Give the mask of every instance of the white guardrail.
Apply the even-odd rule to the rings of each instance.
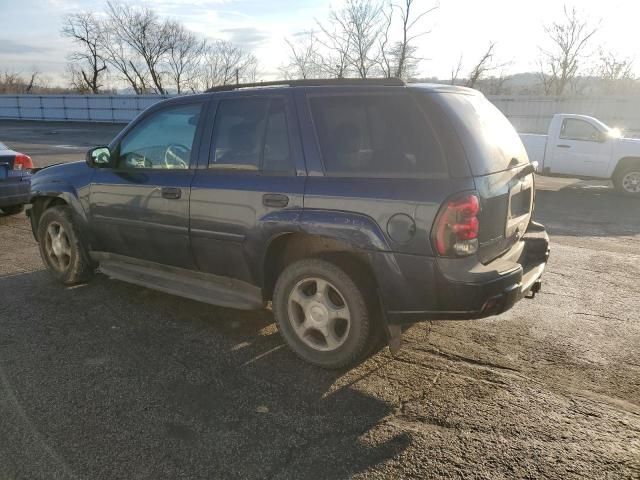
[[[60,121],[84,121],[122,123],[127,123],[145,109],[168,96],[152,95],[119,95],[115,96],[97,95],[0,95],[0,119]]]
[[[0,95],[0,119],[62,121],[79,121],[127,123],[149,106],[167,97],[155,95],[42,95]],[[590,115],[598,118],[608,124],[623,129],[631,136],[640,136],[640,97],[602,97],[598,98],[578,97],[492,96],[488,96],[490,100],[509,118],[519,132],[534,133],[546,133],[550,118],[556,113],[572,113]]]

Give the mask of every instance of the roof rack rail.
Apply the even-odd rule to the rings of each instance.
[[[240,84],[230,84],[213,87],[206,90],[206,93],[230,91],[239,89],[250,88],[286,86],[292,87],[301,86],[329,86],[352,85],[387,86],[406,86],[405,82],[401,79],[392,77],[393,78],[343,78],[321,79],[285,80],[281,80]]]

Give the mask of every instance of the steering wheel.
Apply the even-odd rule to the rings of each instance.
[[[131,168],[152,168],[153,166],[152,162],[148,159],[147,159],[145,155],[136,152],[132,152],[127,155],[126,162]]]
[[[188,168],[188,161],[185,161],[184,158],[189,158],[191,150],[187,147],[181,144],[172,144],[167,147],[164,157],[164,162],[166,167],[173,167],[178,166],[178,168]]]

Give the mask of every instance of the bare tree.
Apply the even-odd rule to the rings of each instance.
[[[341,38],[347,42],[348,48],[342,48],[349,63],[355,70],[358,76],[362,78],[367,78],[379,63],[379,52],[377,48],[379,36],[384,28],[382,3],[374,0],[348,0],[341,10],[331,10],[329,17],[330,24],[336,27],[341,33]],[[323,31],[327,29],[321,27]]]
[[[305,79],[319,76],[320,65],[322,64],[314,31],[308,32],[303,32],[298,36],[304,36],[304,38],[299,40],[295,43],[287,39],[285,41],[288,46],[290,51],[289,64],[283,68],[285,74],[294,78],[300,78]]]
[[[611,51],[606,51],[601,48],[599,52],[599,64],[598,62],[597,72],[600,78],[611,81],[624,80],[632,80],[635,78],[633,74],[633,60],[629,58],[625,58]]]
[[[395,53],[396,61],[395,76],[399,78],[407,78],[410,71],[416,66],[417,60],[415,56],[417,49],[413,42],[418,38],[431,32],[426,29],[415,33],[415,28],[418,24],[425,16],[439,8],[439,5],[429,8],[414,16],[414,12],[412,9],[417,0],[405,0],[400,5],[392,4],[392,8],[398,9],[400,13],[400,17],[402,24],[402,40],[395,45]]]
[[[634,85],[635,81],[635,76],[633,72],[633,59],[629,58],[623,57],[612,51],[606,51],[602,48],[599,49],[599,59],[594,72],[595,76],[599,79],[602,91],[606,94],[623,93],[630,91]]]
[[[222,40],[217,40],[207,46],[200,76],[200,83],[199,87],[205,90],[216,86],[237,83],[244,81],[250,81],[254,79],[257,71],[257,59],[253,54],[249,53],[228,41]]]
[[[137,53],[131,49],[121,36],[116,34],[117,25],[112,25],[110,21],[103,32],[101,39],[106,61],[118,74],[121,80],[125,81],[134,91],[137,94],[143,94],[150,91],[150,80],[143,61]]]
[[[487,48],[478,61],[470,71],[466,84],[467,87],[473,88],[476,84],[487,72],[492,71],[504,65],[494,65],[495,49],[495,42],[490,42]]]
[[[350,55],[352,47],[351,38],[351,33],[340,20],[339,17],[330,15],[328,23],[324,24],[316,20],[320,33],[316,39],[322,48],[318,50],[317,61],[319,70],[323,75],[332,78],[345,78],[350,74],[351,60]]]
[[[62,87],[54,87],[50,86],[47,77],[43,77],[37,67],[33,66],[29,74],[24,74],[20,72],[5,70],[0,73],[0,94],[25,94],[48,93],[65,93],[70,91]]]
[[[178,94],[181,94],[186,89],[193,87],[199,73],[202,56],[206,48],[206,41],[198,39],[193,33],[189,31],[181,24],[177,22],[169,22],[167,27],[169,36],[168,43],[168,50],[166,56],[166,62],[168,66],[168,74],[172,83],[176,88]]]
[[[497,75],[492,75],[488,77],[480,79],[476,85],[477,90],[478,89],[486,95],[501,95],[509,93],[509,88],[506,86],[511,78],[511,76],[507,75],[503,70]]]
[[[28,93],[33,93],[34,87],[38,86],[37,81],[38,83],[38,79],[40,76],[41,72],[36,69],[34,69],[31,74],[26,83],[25,89],[25,93],[30,94]]]
[[[461,54],[458,61],[457,65],[454,67],[452,67],[451,73],[450,84],[455,86],[457,82],[461,71],[463,67],[463,55]]]
[[[393,7],[388,12],[383,8],[382,13],[385,19],[378,43],[379,54],[378,59],[378,63],[383,76],[386,78],[390,78],[394,76],[395,72],[394,57],[394,49],[388,45],[391,43],[390,32],[393,21]]]
[[[18,72],[11,71],[5,70],[0,76],[0,94],[13,93],[22,93],[23,80]]]
[[[126,4],[114,2],[107,2],[107,12],[110,22],[110,26],[113,36],[117,37],[143,60],[154,90],[160,94],[167,94],[166,90],[163,84],[163,74],[162,67],[163,61],[170,48],[170,24],[166,21],[161,21],[155,11],[145,7],[135,8]],[[137,71],[137,77],[142,77],[141,73]]]
[[[547,49],[540,48],[540,57],[539,62],[541,79],[546,94],[562,95],[567,87],[579,73],[580,63],[590,40],[596,33],[598,29],[580,18],[575,8],[569,10],[565,5],[564,10],[565,19],[561,22],[555,22],[544,27],[545,31],[549,38],[551,46]]]
[[[77,62],[70,67],[72,74],[72,83],[80,90],[97,94],[102,84],[101,77],[107,68],[102,49],[102,29],[98,20],[93,13],[86,12],[67,15],[64,19],[61,35],[71,39],[79,48],[68,56],[70,61]]]

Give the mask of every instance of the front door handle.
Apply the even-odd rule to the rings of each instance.
[[[162,187],[161,190],[161,194],[163,198],[168,199],[180,199],[181,197],[181,189],[176,187]]]
[[[289,198],[287,195],[279,194],[263,194],[263,205],[267,207],[279,208],[283,208],[287,206],[289,202]]]
[[[571,148],[571,146],[566,144],[558,144],[557,147],[562,148]]]

